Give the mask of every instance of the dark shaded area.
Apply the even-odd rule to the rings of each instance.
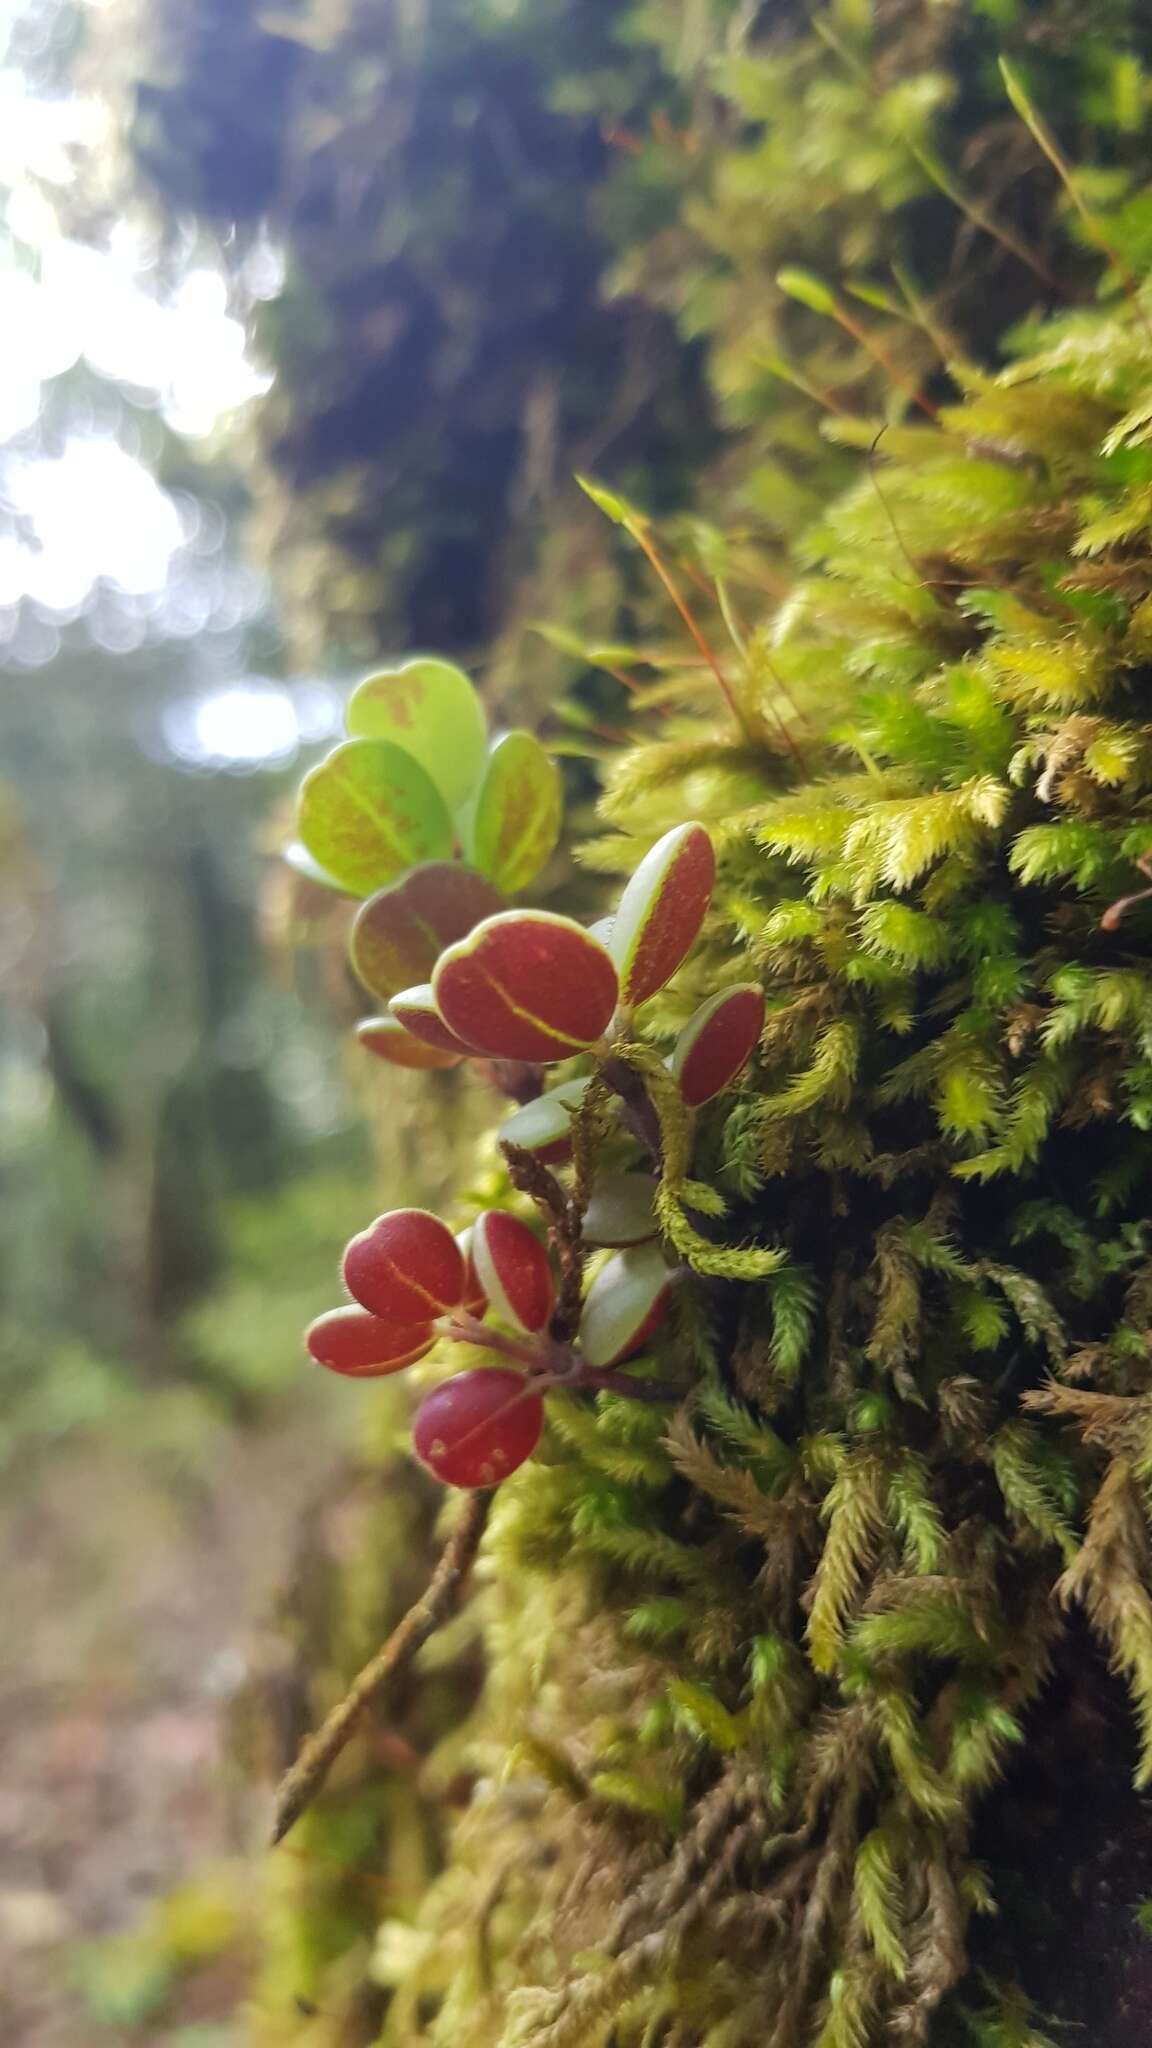
[[[1120,1682],[1108,1674],[1084,1626],[1075,1623],[1040,1707],[1028,1717],[1026,1745],[975,1831],[974,1854],[987,1867],[1001,1910],[995,1922],[977,1922],[973,1932],[973,1963],[1020,1984],[1034,2002],[1040,2017],[1095,2048],[1148,2048],[1152,2040],[1152,1933],[1137,1917],[1152,1896],[1152,1799],[1132,1795],[1137,1756],[1129,1701]]]
[[[616,161],[603,127],[642,110],[658,74],[650,51],[615,40],[628,10],[614,0],[587,9],[536,8],[529,22],[461,3],[434,9],[416,29],[399,8],[362,6],[327,47],[265,31],[259,10],[210,8],[169,14],[165,41],[175,80],[137,87],[136,155],[171,203],[249,227],[266,218],[289,252],[287,285],[259,321],[259,338],[279,377],[260,424],[269,468],[291,500],[279,515],[281,565],[319,535],[364,582],[341,599],[339,629],[468,652],[493,639],[504,621],[515,582],[536,551],[536,518],[572,471],[602,461],[612,474],[640,465],[659,504],[682,502],[690,474],[717,446],[697,353],[679,344],[670,318],[631,297],[607,301],[601,287],[614,250],[598,214],[598,194]]]

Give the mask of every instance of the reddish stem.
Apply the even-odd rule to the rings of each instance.
[[[650,538],[642,527],[630,525],[628,530],[641,549],[679,614],[694,644],[704,659],[741,731],[746,730],[741,707],[713,651],[708,644],[683,596]]]
[[[637,1399],[666,1401],[679,1400],[684,1390],[662,1381],[634,1379],[613,1369],[597,1369],[588,1365],[571,1345],[561,1343],[546,1334],[518,1339],[492,1329],[463,1310],[442,1318],[437,1326],[441,1333],[454,1341],[473,1344],[510,1359],[526,1371],[525,1387],[497,1411],[499,1416],[528,1393],[542,1394],[553,1389],[568,1391],[609,1391]],[[486,1427],[493,1418],[487,1418],[477,1428]]]
[[[938,418],[938,408],[923,396],[861,324],[837,304],[832,315],[841,327],[862,347],[884,372],[897,389],[901,390],[935,423]]]

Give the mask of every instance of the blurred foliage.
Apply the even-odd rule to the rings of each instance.
[[[714,439],[692,353],[677,347],[669,320],[634,296],[605,300],[598,289],[608,250],[596,200],[615,158],[603,125],[628,120],[657,75],[652,52],[620,39],[626,11],[612,0],[578,13],[558,0],[526,10],[469,0],[432,8],[323,1],[274,13],[210,6],[168,14],[159,71],[137,87],[137,156],[175,209],[193,208],[248,235],[266,222],[289,256],[287,282],[259,320],[256,338],[277,376],[257,429],[267,467],[260,518],[300,648],[334,644],[358,659],[410,644],[475,655],[507,621],[545,525],[574,468],[640,466],[664,505],[683,495],[688,473]],[[583,83],[572,110],[564,104],[574,79]]]
[[[181,1315],[224,1279],[229,1266],[232,1211],[246,1200],[261,1209],[272,1275],[279,1237],[270,1204],[302,1199],[294,1178],[315,1153],[318,1130],[342,1116],[340,1068],[302,1019],[293,997],[261,976],[252,869],[252,785],[235,779],[191,780],[140,749],[140,726],[158,724],[159,701],[172,694],[172,661],[162,652],[129,663],[91,654],[5,683],[0,739],[26,823],[28,858],[7,874],[5,979],[3,1308],[1,1312],[6,1442],[15,1451],[28,1432],[67,1430],[134,1383],[140,1392],[188,1377],[228,1402],[240,1397],[244,1366],[193,1342]],[[42,1362],[67,1331],[72,1363],[47,1373]],[[363,1146],[344,1165],[366,1186],[370,1162]]]
[[[1076,291],[1091,265],[1058,240],[1053,174],[1006,102],[995,57],[1020,58],[1078,158],[1090,147],[1104,183],[1141,156],[1140,7],[1118,0],[1086,17],[1075,4],[830,6],[804,35],[797,19],[727,0],[573,9],[556,0],[404,7],[381,0],[312,0],[279,13],[206,5],[160,14],[154,68],[137,89],[136,154],[170,207],[236,226],[242,245],[267,223],[288,257],[285,287],[260,316],[257,336],[277,379],[255,428],[265,464],[258,517],[300,651],[334,643],[359,660],[412,644],[490,659],[490,685],[543,702],[561,671],[522,631],[534,616],[619,640],[620,579],[570,480],[579,469],[621,484],[657,515],[689,502],[725,528],[753,526],[758,549],[796,531],[851,465],[813,442],[811,405],[788,376],[849,406],[884,387],[875,365],[844,332],[789,300],[775,278],[793,260],[851,290],[879,293],[891,312],[867,321],[905,377],[939,382],[937,336],[986,358],[1015,318]],[[708,344],[708,386],[698,377],[699,344]],[[736,437],[725,456],[713,421]],[[624,567],[625,595],[644,588]]]

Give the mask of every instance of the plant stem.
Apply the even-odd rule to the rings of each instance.
[[[600,1067],[600,1074],[622,1104],[626,1123],[645,1151],[658,1175],[663,1169],[663,1151],[659,1121],[640,1074],[624,1060],[611,1052]]]
[[[454,1610],[482,1538],[490,1510],[491,1490],[471,1494],[446,1544],[427,1589],[353,1681],[345,1697],[303,1746],[298,1758],[279,1784],[271,1846],[280,1843],[321,1789],[331,1769],[354,1732],[359,1718],[387,1682],[409,1666],[418,1652]]]
[[[887,353],[862,325],[838,303],[834,302],[832,316],[836,322],[871,358],[884,372],[894,387],[904,392],[911,401],[935,423],[938,418],[938,408],[921,394],[917,387],[907,378]]]
[[[585,1366],[576,1385],[620,1394],[630,1398],[664,1402],[675,1402],[683,1399],[687,1390],[666,1381],[631,1378],[628,1374],[610,1369],[598,1370]]]
[[[940,192],[976,227],[998,243],[1027,267],[1051,290],[1066,298],[1067,291],[1036,255],[1011,227],[999,222],[972,198],[932,152],[901,129],[897,138]],[[812,25],[817,35],[848,69],[867,85],[871,83],[869,70],[842,41],[821,16],[814,16]]]
[[[748,736],[742,709],[715,655],[703,635],[687,603],[645,529],[638,524],[629,523],[626,529],[641,549],[679,614],[694,644],[706,662],[742,734]]]
[[[450,1341],[474,1345],[508,1358],[517,1364],[533,1370],[541,1369],[542,1360],[539,1343],[529,1339],[518,1339],[490,1327],[484,1322],[463,1310],[457,1310],[440,1319],[436,1327]]]

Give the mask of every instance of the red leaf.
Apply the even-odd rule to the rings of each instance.
[[[472,1252],[473,1226],[468,1226],[465,1230],[456,1234],[456,1242],[465,1261],[465,1286],[462,1306],[467,1313],[478,1319],[483,1319],[488,1309],[488,1300],[478,1276]]]
[[[742,1071],[758,1042],[764,1024],[765,1004],[762,988],[753,984],[742,984],[715,994],[697,1011],[679,1035],[670,1064],[686,1105],[696,1108],[720,1093]]]
[[[699,823],[687,823],[672,829],[646,855],[625,887],[616,913],[609,950],[619,972],[621,1001],[631,1008],[645,1001],[669,981],[694,945],[708,908],[715,877],[715,859],[709,835]]]
[[[365,988],[382,1000],[429,979],[443,948],[465,937],[480,921],[504,908],[504,899],[488,880],[460,862],[434,862],[413,869],[400,881],[377,892],[360,907],[353,921],[350,938],[350,956],[354,970]]]
[[[452,1052],[458,1059],[474,1057],[478,1048],[463,1041],[445,1022],[436,1003],[431,984],[405,990],[390,999],[389,1009],[393,1017],[417,1039],[441,1052]]]
[[[555,1303],[555,1286],[547,1251],[523,1221],[502,1211],[485,1211],[478,1217],[473,1234],[472,1248],[476,1271],[487,1297],[497,1315],[527,1333],[536,1334],[546,1327]]]
[[[402,1209],[382,1215],[350,1242],[344,1254],[343,1279],[354,1299],[375,1315],[401,1323],[432,1319],[462,1304],[465,1282],[465,1265],[459,1246],[445,1224],[431,1213],[417,1209]]]
[[[381,1319],[358,1306],[344,1305],[319,1316],[305,1332],[305,1345],[314,1360],[331,1371],[350,1377],[375,1377],[397,1372],[425,1355],[435,1339],[430,1322],[402,1324]]]
[[[416,1037],[396,1019],[389,1017],[370,1017],[359,1021],[355,1028],[355,1035],[362,1046],[381,1060],[401,1068],[416,1070],[434,1070],[451,1069],[458,1065],[461,1056],[432,1046]]]
[[[539,1062],[564,1058],[591,1045],[604,1032],[614,1012],[618,992],[616,972],[605,948],[572,920],[548,912],[508,911],[488,919],[440,958],[431,983],[439,1013],[452,1032],[491,1056]]]
[[[414,1420],[413,1446],[417,1456],[434,1475],[447,1484],[470,1489],[496,1486],[527,1459],[537,1446],[543,1425],[543,1402],[522,1375],[508,1368],[478,1368],[461,1373],[433,1390],[421,1405]]]

